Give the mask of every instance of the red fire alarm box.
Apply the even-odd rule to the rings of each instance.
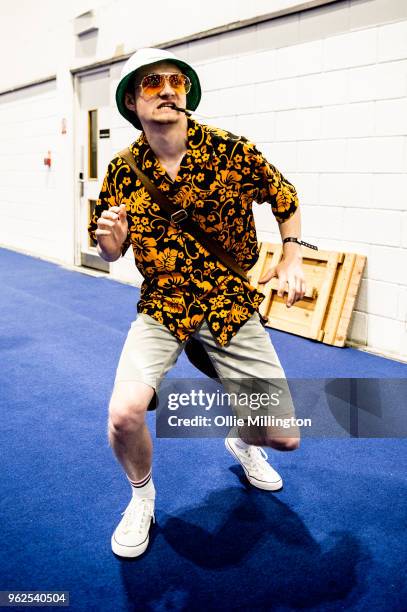
[[[43,162],[45,166],[51,167],[51,153],[52,152],[48,151],[46,156],[44,158]]]

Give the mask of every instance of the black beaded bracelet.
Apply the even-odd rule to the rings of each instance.
[[[318,247],[309,243],[299,240],[295,237],[288,237],[283,239],[283,244],[287,242],[294,242],[312,249],[317,250],[318,250]]]

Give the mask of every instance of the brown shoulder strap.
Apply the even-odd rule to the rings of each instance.
[[[237,262],[215,241],[195,222],[189,217],[187,212],[184,208],[179,209],[159,190],[137,166],[133,155],[128,147],[117,154],[127,162],[130,167],[135,173],[153,200],[161,206],[162,210],[166,212],[168,217],[189,233],[205,248],[219,259],[223,264],[234,272],[243,279],[247,281],[247,275]]]

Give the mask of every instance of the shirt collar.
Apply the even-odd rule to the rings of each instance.
[[[207,164],[214,153],[212,139],[210,132],[206,127],[190,117],[188,117],[187,128],[187,149],[185,157],[186,163],[190,165],[191,163],[203,166]],[[150,174],[153,170],[162,171],[161,167],[147,140],[145,133],[142,132],[138,139],[129,146],[140,169]]]

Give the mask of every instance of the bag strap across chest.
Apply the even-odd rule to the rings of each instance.
[[[130,167],[135,173],[155,203],[159,205],[164,213],[166,213],[166,217],[190,234],[207,250],[226,266],[241,278],[246,281],[248,280],[246,273],[230,254],[224,250],[220,244],[209,236],[197,223],[193,221],[186,210],[182,208],[177,208],[171,200],[164,195],[136,165],[134,157],[130,149],[126,148],[117,154],[125,160]]]

